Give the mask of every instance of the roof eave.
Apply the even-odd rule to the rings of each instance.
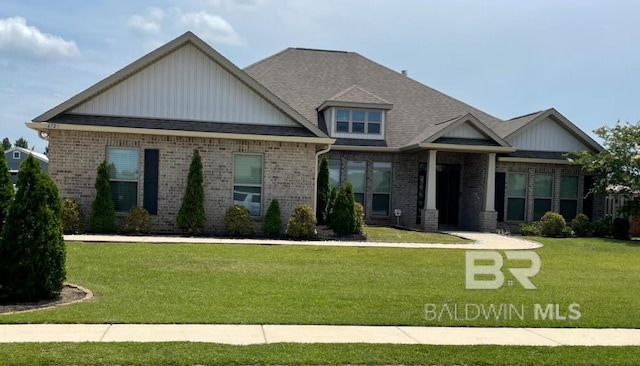
[[[501,162],[527,163],[548,164],[557,164],[568,165],[575,164],[567,159],[549,159],[535,158],[513,157],[498,157],[498,161]]]
[[[490,153],[509,153],[514,152],[518,149],[508,146],[494,146],[472,145],[449,144],[435,143],[421,143],[417,144],[409,145],[399,149],[404,152],[409,152],[423,150],[451,151],[460,152],[464,152],[479,153],[483,152]]]

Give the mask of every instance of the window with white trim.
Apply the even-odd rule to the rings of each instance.
[[[534,178],[534,215],[533,220],[535,221],[539,220],[547,212],[552,211],[553,189],[553,176],[549,174],[536,174]]]
[[[559,212],[564,218],[569,224],[577,215],[578,201],[578,176],[562,176],[560,186],[560,207]]]
[[[392,175],[392,166],[391,162],[373,162],[373,184],[372,207],[372,215],[377,216],[389,216],[390,212],[391,177]]]
[[[13,159],[20,159],[21,156],[20,151],[14,151],[13,154]]]
[[[366,161],[347,161],[347,182],[352,184],[355,197],[355,201],[359,203],[365,207],[366,177]]]
[[[262,155],[240,154],[234,154],[234,161],[233,196],[234,205],[244,206],[249,212],[251,216],[261,216],[262,189],[262,175],[263,159]]]
[[[339,160],[329,160],[329,165],[328,163],[329,171],[329,179],[330,187],[332,188],[336,188],[336,189],[340,187],[340,181],[341,161]]]
[[[380,135],[382,127],[382,111],[378,110],[343,109],[336,109],[336,119],[335,132],[340,133],[371,134]]]
[[[109,170],[111,192],[116,212],[128,212],[132,206],[136,206],[138,202],[139,155],[139,150],[136,148],[107,147],[107,162]]]
[[[517,173],[510,173],[508,177],[507,200],[507,221],[525,221],[527,182],[527,174]]]

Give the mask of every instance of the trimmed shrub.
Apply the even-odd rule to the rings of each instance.
[[[0,302],[24,302],[55,298],[60,294],[66,275],[65,265],[66,253],[61,220],[61,203],[57,188],[51,179],[42,172],[40,165],[30,154],[19,168],[16,195],[9,208],[5,226],[0,241]]]
[[[98,166],[96,181],[95,180],[96,197],[92,204],[92,207],[90,215],[90,225],[93,232],[100,233],[110,233],[115,231],[115,206],[112,199],[109,173],[109,169],[106,161],[104,161]]]
[[[324,216],[325,218],[325,224],[330,226],[331,224],[331,218],[332,212],[338,192],[338,188],[332,187],[330,191]]]
[[[151,219],[149,214],[147,210],[139,206],[133,206],[129,211],[125,217],[124,222],[124,232],[130,234],[141,235],[139,234],[149,233],[151,230]]]
[[[614,218],[613,222],[611,234],[615,239],[624,240],[630,240],[630,221],[626,218]]]
[[[360,203],[356,202],[355,203],[355,207],[356,223],[354,233],[362,234],[364,226],[365,226],[364,221],[364,208]]]
[[[357,225],[356,221],[357,221],[355,209],[355,200],[352,185],[349,183],[341,187],[337,195],[332,209],[331,222],[331,229],[338,235],[345,235],[355,233]]]
[[[606,237],[610,236],[613,228],[612,215],[606,215],[606,216],[597,220],[593,222],[593,235],[596,237]]]
[[[81,211],[79,207],[73,198],[62,198],[61,201],[61,210],[62,208],[61,217],[64,234],[76,234],[82,232],[84,219]]]
[[[521,223],[519,224],[520,230],[520,234],[524,236],[539,236],[540,234],[539,224],[536,222],[534,222],[530,224],[526,223]]]
[[[571,228],[576,236],[581,237],[588,237],[592,235],[593,229],[592,224],[589,219],[587,215],[580,213],[575,218],[572,222]]]
[[[317,198],[316,217],[318,224],[325,224],[326,211],[329,198],[331,190],[329,180],[329,174],[328,159],[325,153],[322,158],[319,169],[317,180]]]
[[[558,213],[553,212],[549,211],[543,215],[540,221],[540,232],[543,236],[554,237],[561,236],[563,235],[563,231],[566,227],[566,223],[563,217]]]
[[[9,168],[5,157],[4,150],[0,145],[0,233],[2,232],[2,228],[11,202],[14,195],[14,190],[12,182],[11,183]]]
[[[292,213],[287,224],[286,234],[293,239],[311,239],[317,237],[316,220],[311,207],[303,204],[297,206]]]
[[[278,199],[273,199],[270,204],[268,208],[262,225],[262,229],[264,234],[269,237],[276,237],[281,235],[282,229],[282,224],[281,211],[279,205]]]
[[[204,205],[203,170],[202,162],[198,149],[194,149],[192,159],[189,170],[186,187],[177,219],[177,223],[180,228],[192,235],[198,235],[203,232],[206,220]]]
[[[574,233],[571,227],[569,226],[565,226],[565,227],[562,231],[561,236],[563,237],[567,237],[567,238],[575,236],[574,235]]]
[[[225,214],[224,221],[226,233],[231,236],[243,237],[255,235],[255,226],[252,220],[249,212],[246,207],[240,205],[236,205],[228,208]]]

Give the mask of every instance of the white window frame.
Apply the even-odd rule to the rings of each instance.
[[[140,193],[139,195],[140,183],[140,165],[141,161],[140,156],[140,148],[130,147],[111,146],[107,147],[106,158],[108,169],[110,164],[109,157],[109,150],[124,150],[135,151],[137,156],[137,164],[138,164],[136,172],[137,178],[135,179],[125,179],[112,177],[110,173],[109,181],[111,186],[111,182],[115,182],[136,183],[136,190],[135,188],[136,195],[135,206],[139,205]],[[130,209],[124,210],[120,210],[116,209],[116,212],[128,212]]]
[[[13,159],[19,159],[21,158],[21,154],[20,151],[13,151]]]
[[[385,118],[383,110],[373,109],[363,109],[343,108],[335,107],[334,110],[334,118],[335,122],[333,130],[334,130],[334,133],[343,134],[353,134],[375,136],[382,136],[384,118]],[[338,121],[338,113],[341,111],[345,111],[349,113],[348,126],[348,131],[338,131],[338,123],[343,121]],[[364,112],[365,116],[364,121],[353,121],[353,112]],[[380,113],[380,121],[369,121],[369,114],[370,112]],[[364,123],[364,128],[362,132],[354,132],[353,127],[354,123]],[[368,132],[370,124],[375,124],[379,125],[379,131],[376,133],[372,133]]]
[[[232,179],[231,200],[235,206],[235,195],[236,187],[260,188],[260,196],[259,209],[257,215],[253,213],[251,209],[247,207],[250,213],[251,217],[257,218],[262,216],[263,209],[264,203],[264,155],[255,153],[234,153],[233,158]],[[256,156],[260,157],[260,184],[236,184],[235,180],[236,162],[236,156]]]

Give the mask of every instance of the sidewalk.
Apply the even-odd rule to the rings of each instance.
[[[188,237],[170,236],[132,236],[110,235],[64,235],[65,241],[94,242],[129,243],[175,243],[220,244],[267,245],[296,245],[319,246],[366,247],[422,248],[459,249],[502,250],[514,250],[533,249],[541,247],[540,243],[507,236],[489,233],[469,232],[446,232],[448,234],[475,241],[474,243],[466,244],[454,244],[390,243],[357,241],[353,242],[343,241],[299,241],[264,239],[241,239]]]
[[[382,326],[338,326],[316,325],[180,325],[160,324],[156,325],[134,324],[21,324],[19,325],[0,325],[0,343],[45,342],[196,342],[238,345],[281,343],[366,343],[446,345],[513,345],[536,346],[640,346],[640,329],[589,329],[567,328],[493,328]]]

